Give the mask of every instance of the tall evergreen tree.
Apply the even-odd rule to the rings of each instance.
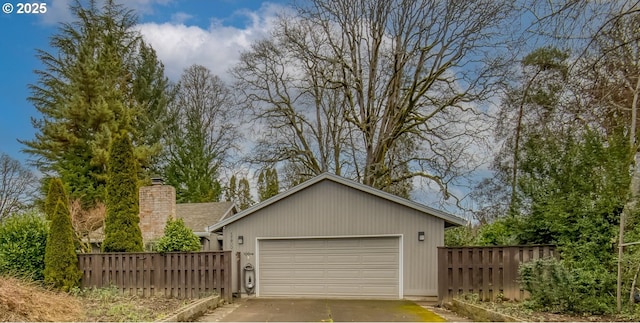
[[[277,172],[275,168],[268,168],[268,169],[261,171],[258,178],[258,193],[260,202],[261,202],[273,196],[278,194],[279,190],[279,184]]]
[[[134,252],[143,251],[142,235],[139,227],[138,202],[138,186],[136,160],[134,158],[132,145],[127,132],[123,132],[115,138],[110,151],[110,157],[108,165],[107,198],[107,215],[105,221],[105,238],[102,247],[103,252]]]
[[[69,200],[65,189],[62,181],[58,178],[52,178],[48,180],[48,191],[44,203],[44,212],[47,220],[52,221],[55,214],[55,209],[57,205],[59,200],[60,200],[68,206],[69,204]]]
[[[226,190],[225,197],[227,201],[235,201],[235,200],[237,196],[237,179],[235,175],[232,175],[232,176],[229,181],[229,183]]]
[[[238,184],[237,201],[238,207],[242,210],[246,209],[251,206],[254,202],[251,196],[249,180],[245,177],[244,177],[239,180]]]
[[[59,198],[54,209],[51,225],[45,250],[44,263],[45,261],[44,276],[44,282],[64,291],[68,291],[73,287],[77,285],[81,277],[81,273],[78,268],[78,260],[74,244],[74,236],[68,206],[61,197]],[[59,181],[58,178],[53,181]]]
[[[126,129],[133,134],[134,154],[143,168],[150,168],[153,156],[159,153],[159,137],[166,106],[167,79],[163,75],[163,68],[152,49],[142,41],[139,33],[133,28],[137,21],[133,13],[111,0],[102,2],[94,1],[83,2],[75,1],[71,8],[74,20],[61,25],[58,32],[49,39],[52,51],[38,50],[37,56],[45,68],[36,71],[38,82],[30,85],[31,94],[29,98],[42,117],[31,119],[37,134],[34,139],[20,141],[26,146],[25,151],[34,157],[33,162],[43,173],[61,177],[68,187],[71,199],[81,199],[84,205],[90,207],[96,202],[105,200],[106,166],[108,158],[108,149],[114,134]]]
[[[148,171],[141,174],[146,177],[152,174],[157,174],[161,172],[160,165],[162,161],[162,139],[166,137],[166,132],[170,126],[170,116],[168,110],[169,103],[173,100],[175,89],[170,86],[168,78],[164,74],[164,66],[159,60],[154,49],[142,41],[137,53],[137,64],[134,68],[131,93],[135,99],[135,107],[131,130],[133,134],[132,141],[137,159]]]
[[[241,210],[245,209],[252,205],[254,202],[251,196],[249,180],[246,177],[242,177],[238,180],[234,174],[230,180],[226,195],[227,200],[235,202],[236,206]]]

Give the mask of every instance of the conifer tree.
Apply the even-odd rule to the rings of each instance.
[[[273,196],[278,194],[279,190],[279,185],[277,172],[275,168],[270,168],[260,172],[258,179],[258,190],[259,200],[263,201]]]
[[[235,201],[235,200],[237,196],[237,179],[235,175],[232,175],[232,176],[229,181],[229,184],[226,190],[226,200],[229,201]]]
[[[57,32],[50,39],[50,51],[38,50],[37,55],[44,68],[36,71],[38,82],[29,86],[31,93],[30,99],[41,116],[31,120],[36,132],[35,139],[21,141],[26,147],[24,151],[32,155],[34,163],[42,173],[59,176],[68,187],[70,198],[82,200],[83,207],[93,207],[96,202],[104,202],[106,185],[106,163],[109,158],[108,151],[113,135],[125,129],[132,134],[135,154],[141,167],[145,169],[152,168],[153,157],[160,153],[160,137],[166,111],[168,82],[153,49],[146,44],[134,27],[138,21],[135,15],[113,0],[100,1],[75,1],[71,6],[72,22],[61,24]]]
[[[171,119],[167,133],[165,178],[167,183],[176,187],[176,198],[179,203],[208,202],[219,201],[222,194],[222,187],[218,179],[220,168],[238,139],[237,122],[233,118],[236,107],[232,105],[232,97],[231,92],[221,79],[203,66],[195,65],[185,69],[176,88],[175,98],[169,106]]]
[[[61,198],[58,199],[54,210],[50,229],[45,250],[45,255],[44,282],[56,288],[64,291],[68,291],[73,287],[77,285],[81,277],[81,273],[78,268],[78,260],[74,244],[74,236],[68,206]]]
[[[128,133],[122,131],[114,140],[109,153],[110,157],[108,165],[107,196],[106,204],[107,214],[105,221],[105,238],[102,247],[103,252],[138,252],[143,251],[142,233],[139,227],[138,202],[137,167]]]
[[[59,199],[68,206],[69,202],[68,197],[66,191],[62,182],[59,178],[52,178],[48,180],[48,191],[44,203],[44,212],[47,220],[52,221],[55,213],[55,209]]]
[[[251,206],[254,202],[251,196],[249,180],[245,177],[244,177],[239,180],[238,184],[237,199],[236,203],[241,210],[246,209]]]
[[[250,187],[249,181],[244,176],[238,180],[234,174],[230,180],[228,188],[227,186],[226,200],[235,202],[236,206],[241,210],[245,209],[252,205],[254,202],[251,196]]]

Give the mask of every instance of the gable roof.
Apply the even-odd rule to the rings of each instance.
[[[182,218],[186,226],[195,232],[206,232],[207,227],[213,222],[218,222],[237,213],[237,212],[234,202],[227,202],[194,203],[184,203],[176,204],[176,218]]]
[[[405,199],[372,187],[329,173],[324,173],[305,182],[255,205],[234,215],[207,227],[207,231],[212,232],[219,230],[225,226],[294,194],[320,182],[326,180],[341,184],[346,186],[381,198],[439,218],[445,220],[445,225],[449,226],[466,225],[468,221],[449,213],[429,207],[419,203]]]

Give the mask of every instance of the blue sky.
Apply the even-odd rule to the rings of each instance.
[[[234,64],[240,52],[248,48],[251,42],[265,36],[275,15],[283,10],[283,1],[278,0],[269,2],[249,0],[131,0],[123,2],[138,14],[140,31],[156,50],[165,67],[167,76],[176,81],[183,69],[193,64],[204,65],[224,79],[228,68]],[[36,49],[51,50],[48,45],[49,37],[55,33],[60,22],[70,21],[71,16],[67,6],[72,0],[47,0],[39,3],[46,3],[47,12],[43,14],[0,13],[0,85],[0,151],[24,162],[29,157],[20,151],[25,147],[16,140],[34,138],[35,131],[30,122],[31,117],[39,115],[27,99],[29,95],[28,85],[38,82],[34,70],[41,69],[42,65],[35,56]],[[18,1],[6,0],[1,3],[12,3],[16,9]]]
[[[288,0],[118,0],[136,12],[139,18],[138,30],[153,47],[164,64],[166,75],[173,81],[177,81],[184,69],[193,64],[203,65],[226,81],[232,81],[226,71],[236,63],[240,53],[248,49],[253,42],[267,35],[277,15],[287,10]],[[37,112],[27,100],[29,94],[28,85],[38,82],[34,71],[43,68],[36,56],[36,48],[51,52],[48,42],[50,37],[56,33],[58,24],[73,19],[67,6],[74,0],[46,0],[47,13],[41,14],[0,13],[0,76],[0,152],[4,152],[26,164],[29,156],[20,151],[25,148],[17,139],[34,139],[35,131],[30,122],[31,117],[39,117]],[[416,187],[421,187],[418,200],[424,203],[428,200],[439,200],[439,194],[424,194],[424,190],[434,193],[439,190],[418,180]],[[0,3],[10,3],[17,7],[18,0],[4,0]],[[465,195],[451,187],[459,195]],[[243,171],[251,178],[252,173]]]

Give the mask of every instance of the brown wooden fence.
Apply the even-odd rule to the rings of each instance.
[[[521,289],[519,282],[518,268],[521,263],[540,258],[557,257],[554,246],[545,245],[543,246],[511,246],[489,247],[438,247],[438,294],[440,302],[447,301],[457,295],[470,293],[478,294],[481,300],[495,300],[500,293],[507,299],[514,300],[522,300],[528,296],[525,291]]]
[[[146,296],[161,296],[181,298],[198,298],[216,292],[229,302],[231,298],[231,251],[216,251],[214,252],[182,252],[159,254],[161,253],[106,253],[84,254],[78,255],[80,268],[82,272],[81,287],[104,287],[115,286],[125,293]]]

